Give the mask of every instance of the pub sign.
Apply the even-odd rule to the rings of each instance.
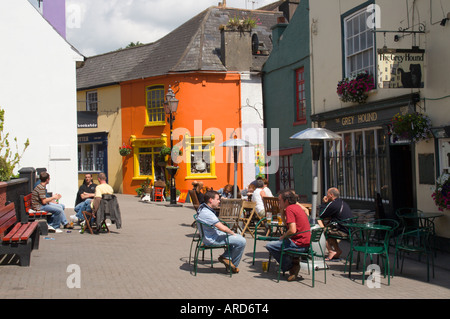
[[[424,86],[423,76],[424,54],[425,50],[414,47],[411,49],[389,49],[385,47],[381,49],[378,49],[378,79],[377,84],[378,88],[423,88]]]

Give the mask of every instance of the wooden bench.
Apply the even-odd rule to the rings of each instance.
[[[48,212],[44,211],[34,211],[32,208],[32,195],[31,193],[27,195],[20,195],[20,221],[24,223],[31,221],[38,221],[40,231],[42,235],[48,235],[48,230],[47,217],[51,216],[52,214]]]
[[[0,236],[1,242],[0,251],[0,255],[11,254],[18,255],[21,266],[30,266],[31,250],[39,248],[39,237],[38,222],[34,221],[25,223],[17,222],[15,207],[14,202],[8,205],[0,208]]]

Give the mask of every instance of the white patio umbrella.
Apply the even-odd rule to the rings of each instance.
[[[308,128],[291,136],[290,139],[309,140],[311,146],[312,152],[313,168],[312,201],[311,224],[315,224],[316,220],[317,201],[318,187],[318,163],[323,146],[324,141],[336,140],[340,140],[343,138],[341,136],[329,130],[322,128]]]
[[[226,147],[232,147],[233,149],[234,161],[234,197],[236,200],[237,196],[237,170],[238,154],[241,148],[244,147],[249,147],[254,145],[252,144],[247,141],[240,139],[235,138],[237,139],[231,139],[226,141],[219,145],[219,146]]]

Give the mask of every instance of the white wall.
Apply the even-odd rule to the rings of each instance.
[[[1,45],[0,56],[0,107],[5,109],[5,132],[10,132],[11,140],[17,136],[20,151],[24,142],[29,138],[30,144],[20,163],[20,167],[46,167],[51,176],[51,181],[47,188],[50,191],[62,194],[61,202],[68,207],[73,207],[77,190],[77,128],[76,105],[76,62],[83,59],[53,28],[27,0],[3,0],[0,12],[0,41]]]
[[[265,154],[264,143],[263,118],[262,89],[261,78],[259,75],[247,73],[241,73],[241,108],[242,130],[242,137],[253,145],[258,146],[259,144],[262,154]],[[256,172],[255,166],[256,160],[256,147],[250,147],[242,149],[243,173],[243,188],[247,187],[251,182],[255,180]]]

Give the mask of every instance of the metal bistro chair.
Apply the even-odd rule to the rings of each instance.
[[[405,207],[396,210],[395,214],[399,219],[404,230],[404,231],[408,231],[416,229],[418,229],[420,225],[419,224],[419,218],[415,219],[416,218],[405,218],[404,215],[416,215],[421,212],[421,211],[415,208]]]
[[[394,266],[393,273],[394,273],[396,259],[401,255],[402,259],[401,272],[403,271],[403,266],[405,254],[416,253],[420,255],[424,253],[427,257],[427,281],[430,281],[429,274],[429,267],[430,255],[431,257],[432,266],[433,274],[434,279],[434,255],[430,247],[430,237],[432,234],[432,230],[428,228],[420,228],[404,232],[398,236],[395,248]]]
[[[364,286],[365,277],[364,273],[366,269],[366,259],[368,255],[372,265],[373,261],[373,255],[381,256],[384,260],[384,277],[386,277],[386,271],[388,276],[388,285],[390,285],[390,270],[388,250],[389,250],[389,240],[392,232],[392,228],[388,226],[380,225],[373,223],[365,223],[363,224],[346,224],[350,231],[350,237],[351,245],[350,252],[345,264],[345,268],[347,267],[347,263],[349,260],[349,279],[351,276],[351,271],[353,260],[353,253],[354,251],[358,253],[356,266],[358,269],[360,253],[363,253],[363,268],[362,283]]]
[[[195,235],[191,244],[191,250],[192,248],[192,244],[196,241],[196,246],[194,256],[194,265],[195,277],[197,274],[198,256],[200,251],[204,252],[204,251],[209,249],[211,254],[211,268],[213,268],[213,258],[212,249],[224,249],[228,251],[228,255],[230,256],[230,250],[228,238],[228,233],[226,236],[226,243],[218,245],[210,245],[204,243],[204,233],[203,229],[207,227],[212,228],[210,229],[215,229],[215,227],[207,224],[199,220],[195,214],[194,218],[198,228],[198,232],[199,236],[196,240]],[[232,267],[227,267],[229,271],[230,277],[232,276]]]
[[[315,268],[314,263],[315,257],[323,258],[323,262],[325,265],[325,255],[323,250],[320,244],[320,239],[323,232],[325,228],[318,227],[307,231],[307,232],[311,231],[311,235],[310,244],[309,248],[307,252],[300,252],[295,249],[289,248],[285,249],[284,246],[284,241],[283,241],[279,266],[278,273],[278,283],[280,278],[282,260],[284,255],[289,255],[295,257],[305,257],[307,261],[308,269],[308,273],[310,273],[309,260],[311,260],[312,268],[312,286],[314,289],[315,283]],[[320,249],[320,253],[316,252],[313,248],[313,243],[316,243]],[[324,267],[324,282],[326,285],[326,267]],[[291,237],[305,232],[299,232],[288,237]]]

